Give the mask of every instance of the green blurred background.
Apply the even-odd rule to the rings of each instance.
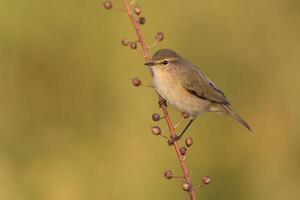
[[[135,39],[134,32],[126,15],[116,9],[109,11],[102,9],[102,1],[74,1],[66,0],[42,1],[38,0],[16,1],[1,0],[0,9],[0,200],[22,200],[149,199],[187,199],[187,195],[182,191],[180,180],[166,181],[162,175],[165,170],[171,169],[177,174],[181,173],[174,151],[159,137],[155,137],[150,133],[151,113],[160,111],[157,105],[157,97],[151,88],[133,88],[130,82],[132,77],[140,77],[145,84],[150,84],[151,78],[148,70],[143,65],[142,56],[136,51],[120,46],[120,40],[124,37]],[[205,0],[181,1],[177,0],[153,1],[140,0],[147,22],[142,29],[148,44],[152,43],[156,32],[163,31],[166,37],[160,45],[152,49],[152,53],[160,48],[174,49],[199,66],[212,80],[218,84],[233,101],[233,108],[251,124],[254,130],[252,134],[230,118],[213,113],[208,113],[197,119],[189,131],[193,135],[194,143],[187,159],[194,183],[200,183],[202,175],[212,176],[212,184],[196,192],[199,199],[262,200],[295,200],[300,198],[300,130],[299,125],[300,55],[300,2],[296,0]],[[171,115],[175,122],[181,118],[178,112],[170,107]],[[165,133],[166,127],[164,121],[159,123]],[[113,1],[115,7],[121,6],[120,1]]]

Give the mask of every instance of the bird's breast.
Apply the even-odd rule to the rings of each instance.
[[[165,99],[172,105],[178,109],[179,111],[187,113],[194,117],[209,109],[210,102],[206,100],[201,99],[189,93],[184,89],[180,83],[179,79],[172,73],[162,71],[158,72],[154,70],[153,79],[153,85],[159,94]]]

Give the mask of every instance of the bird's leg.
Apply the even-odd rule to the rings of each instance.
[[[185,119],[183,116],[182,118],[175,126],[174,124],[174,129],[176,129]]]
[[[180,134],[180,135],[177,136],[177,135],[174,137],[170,139],[169,139],[168,143],[170,144],[168,145],[172,145],[175,143],[173,142],[179,140],[190,126],[194,120],[195,119],[191,119],[187,125]]]
[[[179,140],[190,126],[194,120],[195,119],[191,119],[187,125],[178,137]]]
[[[188,113],[182,112],[181,114],[182,116],[182,118],[174,127],[175,130],[185,119],[189,118],[189,114]]]

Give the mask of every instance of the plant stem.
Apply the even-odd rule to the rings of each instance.
[[[142,49],[145,61],[149,61],[150,60],[150,56],[149,52],[148,47],[147,47],[140,29],[140,27],[136,20],[135,16],[133,16],[132,10],[130,5],[127,0],[122,0],[127,14],[131,21],[134,28]],[[195,191],[192,184],[191,177],[190,177],[188,169],[183,156],[181,155],[179,146],[177,142],[175,140],[174,144],[174,148],[180,164],[183,174],[183,176],[186,182],[190,185],[190,189],[188,192],[189,196],[191,200],[196,200]],[[164,113],[164,117],[168,126],[169,131],[171,136],[175,136],[176,135],[172,121],[168,113],[166,105],[165,106],[162,102],[161,107]],[[160,101],[164,100],[163,99],[159,94],[158,96]],[[152,76],[153,74],[151,68],[149,68],[151,73]]]

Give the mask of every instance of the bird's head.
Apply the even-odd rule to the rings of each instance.
[[[144,64],[154,69],[158,69],[157,68],[162,70],[168,68],[170,69],[171,68],[179,64],[182,59],[180,55],[176,53],[176,52],[169,49],[161,49],[157,51],[149,61]]]

